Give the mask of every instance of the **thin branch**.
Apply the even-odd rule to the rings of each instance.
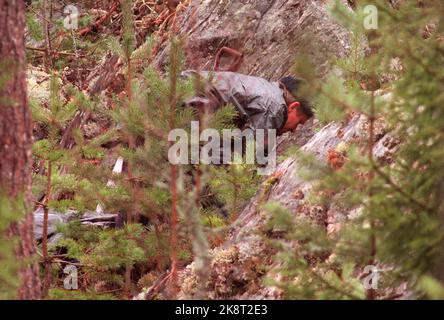
[[[49,70],[53,68],[52,50],[51,43],[50,32],[51,26],[52,6],[52,0],[49,0],[50,2],[50,14],[49,12],[50,17],[51,18],[47,19],[48,11],[48,0],[45,0],[43,4],[43,7],[45,19],[45,37],[46,53],[45,57],[46,63],[45,63],[47,71],[49,74]]]
[[[374,150],[374,142],[375,108],[375,93],[372,89],[371,94],[370,110],[369,125],[368,153],[368,158],[370,163],[374,163],[373,148]],[[371,230],[370,243],[370,257],[369,265],[374,265],[376,262],[376,255],[377,251],[376,246],[375,223],[374,219],[371,216],[370,220]],[[366,289],[366,296],[368,300],[375,300],[376,296],[375,289],[371,288]],[[370,201],[369,203],[370,209],[370,213],[373,209],[372,204],[373,193],[372,186],[370,185],[369,193],[369,197]],[[374,173],[371,169],[369,176],[370,184],[374,177]]]
[[[407,199],[408,200],[413,204],[425,211],[426,211],[431,214],[433,214],[436,212],[431,208],[429,207],[425,204],[417,200],[407,193],[399,186],[394,182],[392,181],[390,177],[383,172],[375,163],[372,163],[372,166],[376,173],[397,192]]]
[[[98,19],[91,25],[80,30],[76,33],[80,36],[84,36],[88,34],[94,30],[97,30],[99,26],[105,22],[118,8],[120,6],[120,2],[119,1],[115,1],[112,6],[107,13]]]
[[[51,50],[51,55],[55,54],[58,55],[74,56],[78,56],[74,53],[67,52],[61,51],[57,51],[53,50],[52,52]],[[44,53],[48,52],[47,51],[47,49],[34,47],[28,46],[26,46],[27,51],[28,50],[37,51]],[[85,55],[79,55],[79,57],[83,56]]]

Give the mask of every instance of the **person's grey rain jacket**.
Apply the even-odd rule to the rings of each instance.
[[[204,92],[198,93],[198,97],[196,97],[187,103],[192,105],[193,101],[197,100],[201,102],[205,101],[213,112],[222,106],[229,103],[233,105],[237,110],[241,119],[241,129],[249,128],[254,130],[259,129],[274,129],[278,130],[283,127],[287,120],[287,109],[282,90],[277,85],[262,78],[250,76],[232,72],[198,72],[189,70],[182,73],[183,77],[188,77],[194,74],[200,75],[204,81]]]

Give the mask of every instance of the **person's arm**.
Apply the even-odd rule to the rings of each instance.
[[[236,72],[239,68],[243,58],[243,54],[238,51],[228,47],[222,47],[217,53],[215,59],[214,68],[213,66],[214,71],[223,71],[221,70],[220,69],[220,60],[221,58],[224,54],[233,58],[233,60],[229,67],[228,67],[226,71]]]

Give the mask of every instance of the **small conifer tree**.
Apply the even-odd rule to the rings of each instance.
[[[401,296],[398,289],[407,286],[404,290],[416,297],[443,298],[442,274],[436,272],[442,265],[442,203],[443,159],[442,154],[444,137],[442,133],[443,113],[443,69],[435,67],[443,63],[442,23],[443,5],[441,1],[428,1],[423,6],[414,1],[406,1],[395,10],[387,1],[374,1],[378,14],[378,29],[369,31],[364,28],[365,6],[357,4],[353,13],[338,2],[331,9],[350,31],[359,49],[347,59],[337,62],[335,72],[322,83],[314,79],[311,72],[298,67],[297,71],[309,79],[308,93],[316,93],[316,113],[322,122],[347,119],[352,113],[359,113],[366,117],[366,136],[341,147],[345,160],[344,165],[335,170],[325,165],[319,164],[311,157],[303,156],[299,159],[308,166],[306,179],[325,177],[315,183],[311,205],[321,205],[326,211],[333,206],[345,212],[356,212],[353,216],[342,222],[340,230],[333,236],[327,236],[325,229],[301,218],[295,222],[291,214],[276,204],[269,204],[268,209],[274,216],[270,223],[285,226],[285,241],[278,241],[279,252],[278,259],[283,263],[279,271],[288,279],[277,284],[283,288],[287,298],[360,299],[393,299]],[[398,147],[392,161],[385,162],[374,158],[373,148],[382,135],[388,134]],[[364,286],[366,280],[376,273],[377,286]],[[364,38],[369,39],[367,50]],[[298,247],[288,246],[288,241]]]

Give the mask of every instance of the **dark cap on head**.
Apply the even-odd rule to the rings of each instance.
[[[309,118],[313,116],[312,106],[311,103],[304,99],[300,97],[299,98],[298,92],[300,87],[305,81],[304,79],[291,76],[287,76],[285,77],[284,77],[279,80],[291,94],[295,97],[298,102],[300,102],[302,111],[306,114]]]

